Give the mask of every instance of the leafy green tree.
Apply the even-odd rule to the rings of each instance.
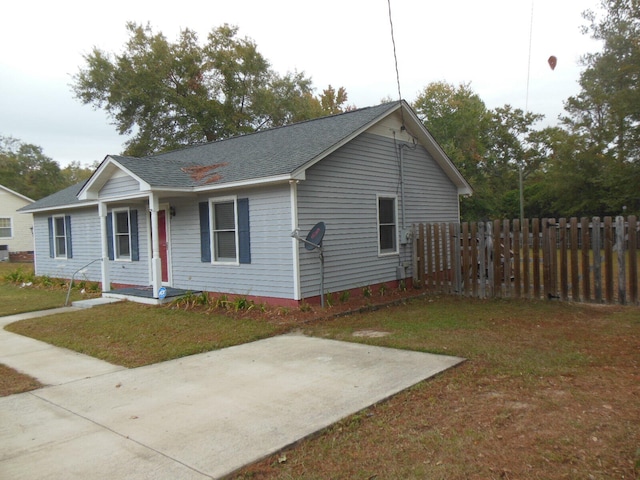
[[[99,166],[99,162],[95,161],[92,165],[88,167],[83,167],[78,161],[73,161],[61,170],[61,172],[65,186],[70,186],[78,183],[89,178],[97,167]]]
[[[507,105],[489,111],[480,97],[471,90],[468,84],[452,85],[445,82],[434,82],[425,87],[414,103],[414,109],[426,126],[474,189],[472,197],[462,199],[461,215],[464,220],[474,220],[504,217],[516,218],[519,212],[519,166],[522,166],[525,178],[544,164],[544,154],[541,150],[533,125],[543,116],[524,112]]]
[[[247,38],[237,38],[238,28],[226,24],[211,31],[205,44],[200,46],[196,32],[188,29],[182,30],[176,43],[171,43],[160,33],[154,33],[151,27],[128,23],[129,39],[122,54],[111,54],[95,48],[85,58],[85,65],[74,77],[73,89],[76,97],[85,104],[90,104],[107,112],[120,134],[133,135],[126,143],[126,154],[138,156],[174,149],[186,145],[215,140],[318,116],[324,113],[320,101],[314,97],[311,80],[300,73],[281,76],[271,70],[269,63],[258,50],[255,42]]]
[[[602,163],[597,182],[602,185],[602,210],[608,214],[620,214],[623,206],[629,207],[629,213],[640,213],[640,198],[637,193],[640,176],[640,44],[640,3],[636,0],[600,0],[603,16],[588,10],[584,15],[589,24],[583,32],[602,42],[601,51],[583,56],[585,68],[580,77],[581,93],[568,99],[565,105],[568,116],[563,119],[563,123],[572,133],[581,137],[582,153],[592,155],[591,162]],[[596,180],[584,179],[588,183]]]
[[[464,220],[488,218],[493,210],[492,196],[487,190],[486,175],[484,163],[487,151],[487,135],[490,115],[483,101],[470,88],[468,84],[453,85],[446,82],[433,82],[426,86],[413,103],[413,108],[426,127],[472,186],[475,193],[470,197],[462,199],[461,208],[461,215]]]
[[[35,200],[39,199],[55,192],[67,186],[58,163],[44,155],[41,147],[30,144],[25,144],[14,138],[0,136],[0,184]]]

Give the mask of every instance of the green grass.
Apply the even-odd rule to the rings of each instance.
[[[237,319],[222,315],[197,313],[165,307],[157,307],[125,302],[17,322],[4,327],[9,331],[31,337],[127,367],[136,367],[253,341],[280,333],[282,328],[262,321]]]
[[[574,339],[574,330],[563,328],[558,335],[558,321],[570,325],[571,320],[579,319],[594,308],[588,305],[543,301],[484,300],[444,296],[415,300],[404,306],[385,309],[370,313],[337,319],[306,327],[304,332],[310,335],[395,348],[406,349],[478,359],[491,363],[496,373],[537,375],[567,373],[575,366],[583,366],[590,361],[588,353]],[[383,337],[357,337],[352,334],[359,330],[376,330],[390,333]],[[504,348],[507,342],[512,348]]]
[[[640,440],[637,373],[640,348],[640,311],[638,307],[600,306],[544,301],[480,300],[442,296],[411,301],[404,305],[303,326],[304,333],[325,338],[454,355],[468,359],[461,365],[343,420],[310,439],[240,471],[233,479],[411,478],[535,478],[539,479],[582,478],[637,478]],[[353,333],[366,330],[389,333],[382,337],[360,337]],[[286,462],[277,461],[284,454]]]
[[[0,312],[0,316],[4,316],[34,311],[51,309],[64,306],[66,300],[68,283],[64,280],[52,279],[48,277],[35,277],[32,264],[13,263],[1,262],[0,267]],[[78,288],[73,288],[70,297],[70,302],[97,296],[98,292],[82,294]],[[23,282],[32,284],[22,286]],[[76,285],[82,285],[79,281]]]

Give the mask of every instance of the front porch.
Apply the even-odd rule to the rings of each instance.
[[[202,293],[201,291],[195,291],[169,287],[162,287],[164,291],[163,299],[154,297],[154,290],[152,286],[145,287],[141,286],[139,287],[133,287],[121,288],[105,292],[103,292],[102,297],[123,300],[152,305],[159,305],[169,303],[181,297],[191,294],[198,295]],[[163,296],[158,294],[158,297]]]

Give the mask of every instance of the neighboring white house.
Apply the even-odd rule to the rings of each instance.
[[[8,261],[10,255],[25,254],[31,254],[34,250],[33,225],[33,215],[17,213],[18,210],[35,202],[33,200],[10,189],[4,186],[0,185],[0,261]]]
[[[37,274],[68,279],[81,270],[83,278],[101,282],[104,292],[123,286],[141,287],[158,300],[168,288],[242,295],[271,303],[292,304],[319,296],[320,268],[318,252],[306,250],[305,244],[291,237],[295,229],[303,235],[319,222],[324,222],[324,291],[336,292],[411,278],[412,243],[410,235],[413,222],[459,222],[459,196],[472,193],[472,189],[405,101],[380,105],[142,158],[108,155],[88,180],[45,198],[22,210],[33,213]]]

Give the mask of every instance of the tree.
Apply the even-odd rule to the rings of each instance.
[[[637,187],[640,182],[640,41],[640,3],[636,0],[600,0],[604,17],[592,11],[585,12],[584,17],[590,23],[582,30],[596,39],[602,41],[603,46],[601,51],[583,56],[582,62],[586,67],[580,77],[581,93],[568,99],[564,106],[569,116],[563,118],[563,124],[573,133],[580,136],[584,154],[588,152],[603,165],[599,180],[608,196],[604,200],[604,210],[609,214],[620,214],[624,205],[630,207],[630,212],[640,213],[640,200],[637,194]]]
[[[490,116],[484,102],[470,88],[468,84],[453,85],[446,82],[433,82],[426,86],[413,103],[413,108],[426,127],[442,147],[445,152],[473,187],[474,195],[463,199],[461,205],[461,217],[466,220],[483,218],[488,216],[493,209],[490,195],[485,195],[485,181],[486,177],[483,164],[487,150],[487,133]]]
[[[338,114],[350,109],[352,107],[345,107],[348,97],[345,87],[340,87],[337,92],[330,84],[323,92],[320,97],[320,102],[323,114],[327,115]]]
[[[30,144],[25,144],[14,138],[0,136],[0,184],[35,200],[42,198],[68,186],[57,162],[44,155],[41,147]]]
[[[127,23],[129,39],[122,54],[110,54],[95,48],[85,58],[86,65],[74,76],[73,89],[76,97],[85,104],[91,104],[96,108],[104,108],[121,134],[133,135],[126,143],[126,154],[137,156],[174,149],[186,145],[215,140],[322,115],[323,111],[320,101],[313,96],[312,81],[301,73],[290,73],[282,77],[270,69],[269,63],[258,51],[256,44],[250,38],[237,38],[238,28],[226,24],[211,31],[205,45],[201,46],[194,31],[187,29],[181,31],[177,42],[171,43],[160,33],[154,33],[149,25],[143,27],[134,23]]]
[[[506,105],[489,111],[478,95],[473,92],[468,84],[461,84],[457,87],[445,82],[434,82],[425,87],[414,103],[414,109],[426,126],[474,189],[474,195],[461,201],[461,217],[465,220],[487,219],[502,216],[514,218],[518,216],[519,208],[518,181],[518,167],[523,165],[525,177],[540,167],[544,160],[544,154],[540,151],[533,124],[543,116],[524,112]]]

